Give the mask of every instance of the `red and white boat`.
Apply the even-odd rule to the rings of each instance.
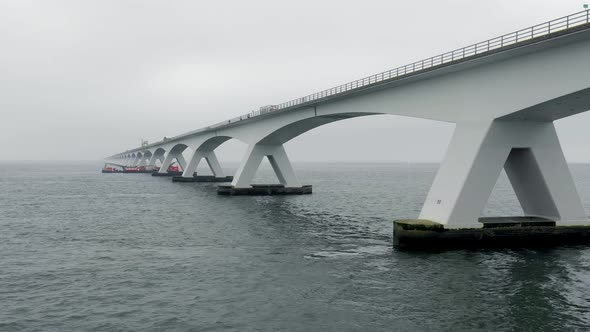
[[[179,172],[181,171],[179,166],[174,163],[173,163],[168,167],[167,172]],[[160,167],[156,166],[154,166],[153,169],[154,172],[158,172],[160,169]]]
[[[123,171],[114,167],[108,166],[105,165],[102,169],[102,173],[119,173],[123,172]]]
[[[150,166],[149,168],[145,166],[138,166],[134,167],[124,167],[123,169],[123,173],[152,173],[153,171],[153,170]]]
[[[124,171],[120,169],[115,167],[114,165],[104,164],[104,168],[103,166],[102,171],[104,173],[121,173]]]

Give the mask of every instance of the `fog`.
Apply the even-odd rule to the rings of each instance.
[[[106,1],[53,1],[1,0],[0,8],[0,160],[96,160],[139,145],[141,139],[155,141],[231,118],[269,104],[276,104],[460,47],[582,10],[582,1],[481,1],[477,0],[431,1],[350,1],[336,0],[260,1]],[[435,162],[441,160],[453,130],[452,124],[388,115],[381,115],[341,121],[317,128],[287,143],[287,151],[293,161],[398,161]],[[590,158],[586,142],[590,141],[590,114],[584,113],[557,122],[558,133],[569,162],[589,162]],[[220,147],[219,158],[226,161],[240,160],[244,147],[242,143],[231,141]]]

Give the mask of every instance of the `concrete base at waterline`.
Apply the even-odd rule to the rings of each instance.
[[[217,194],[222,195],[227,195],[231,196],[238,195],[249,195],[253,196],[270,195],[297,195],[312,194],[312,185],[305,185],[301,187],[286,187],[282,185],[274,185],[260,184],[258,185],[252,185],[251,187],[243,188],[236,188],[230,185],[222,185],[218,186]]]
[[[229,182],[233,181],[233,176],[217,177],[210,175],[212,176],[200,176],[194,175],[196,176],[190,177],[174,176],[172,179],[173,182]]]
[[[152,176],[181,176],[183,172],[181,171],[177,171],[175,172],[168,172],[164,173],[154,172],[153,171]]]
[[[445,229],[443,225],[429,220],[394,220],[393,241],[393,247],[408,250],[441,250],[471,248],[510,248],[545,247],[563,245],[585,245],[590,244],[590,226],[556,226],[554,221],[541,218],[529,217],[504,217],[500,218],[481,218],[482,228],[456,229]]]

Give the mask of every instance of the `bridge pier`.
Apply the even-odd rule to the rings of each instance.
[[[155,152],[150,159],[147,165],[149,167],[153,169],[154,166],[155,168],[156,162],[156,161],[160,160],[160,162],[163,162],[163,153]]]
[[[218,160],[214,151],[196,149],[193,154],[187,166],[181,176],[176,176],[172,178],[173,182],[229,182],[233,180],[233,176],[226,176]],[[205,159],[214,176],[197,176],[196,171],[199,164],[202,159]]]
[[[238,169],[230,186],[220,186],[218,190],[218,194],[227,195],[258,195],[289,194],[311,194],[311,186],[302,186],[295,174],[289,159],[282,144],[251,144],[248,149]],[[281,185],[252,185],[252,180],[264,157],[267,157]]]
[[[146,152],[147,153],[144,153],[142,157],[138,163],[137,166],[141,167],[142,166],[147,166],[149,160],[150,160],[151,156],[152,155]]]
[[[136,156],[133,160],[130,165],[131,167],[135,167],[138,164],[142,157],[142,154],[138,152]]]
[[[186,169],[186,162],[182,154],[182,150],[178,151],[171,150],[171,151],[167,153],[161,166],[159,171],[152,173],[153,176],[172,176],[181,175],[183,172],[177,172],[171,173],[167,171],[172,162],[176,160],[180,166],[182,170]]]
[[[429,247],[434,243],[441,248],[446,245],[491,246],[499,245],[536,244],[573,241],[590,241],[590,223],[586,215],[562,151],[553,123],[532,121],[505,121],[498,120],[485,123],[458,123],[444,160],[431,187],[418,220],[410,221],[396,221],[394,229],[394,245],[402,247],[408,246]],[[505,169],[525,216],[484,218],[480,217],[503,167]]]
[[[203,151],[196,149],[193,154],[187,166],[184,170],[182,177],[192,177],[196,170],[201,160],[204,158],[208,164],[211,170],[215,177],[226,177],[221,167],[214,151]]]
[[[563,154],[554,126],[552,122],[516,121],[496,121],[485,123],[458,123],[445,158],[438,172],[425,202],[419,218],[438,222],[449,228],[465,228],[482,227],[478,220],[502,169],[504,167],[525,214],[531,216],[547,218],[560,224],[577,225],[585,225],[589,224]]]
[[[283,145],[266,145],[254,144],[249,146],[247,151],[236,174],[231,185],[236,188],[246,188],[250,187],[253,178],[258,168],[264,157],[267,157],[280,183],[286,187],[302,187],[295,174],[284,148]]]

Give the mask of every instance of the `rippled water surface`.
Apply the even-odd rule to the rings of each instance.
[[[441,253],[411,253],[392,250],[392,219],[417,216],[436,170],[436,165],[404,164],[294,164],[302,182],[314,185],[314,195],[281,197],[217,197],[214,184],[172,183],[169,178],[156,178],[143,174],[100,174],[100,163],[1,163],[0,172],[0,331],[115,331],[336,330],[561,331],[590,329],[590,248],[570,247],[540,250],[460,251]],[[511,215],[521,213],[504,175],[500,180],[484,213],[488,215]],[[586,210],[590,212],[590,165],[571,165]],[[272,180],[270,168],[261,169],[257,182],[262,183]]]

